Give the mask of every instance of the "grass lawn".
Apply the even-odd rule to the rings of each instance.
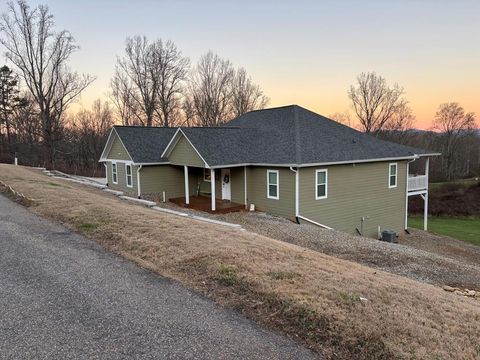
[[[430,232],[441,235],[445,235],[472,243],[476,245],[480,245],[480,218],[470,218],[438,217],[434,217],[430,216],[428,222],[428,228]],[[416,228],[423,229],[423,216],[409,216],[408,221],[408,226]]]
[[[430,190],[431,189],[437,189],[443,186],[443,185],[452,184],[462,184],[466,186],[472,186],[478,183],[479,182],[478,178],[472,178],[468,179],[461,179],[453,181],[447,182],[449,181],[441,182],[437,182],[429,183]]]
[[[234,309],[264,325],[303,342],[320,353],[322,358],[367,360],[376,359],[478,359],[480,352],[478,337],[480,330],[480,301],[446,292],[441,288],[396,275],[250,232],[163,213],[119,199],[113,195],[82,185],[49,178],[40,172],[19,166],[0,164],[0,179],[32,200],[29,211],[60,223],[97,241],[106,248],[135,262],[141,266],[202,293],[222,305]],[[50,186],[49,182],[64,186]]]

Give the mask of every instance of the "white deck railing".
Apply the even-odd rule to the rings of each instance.
[[[408,179],[408,191],[423,190],[428,188],[428,177],[425,175],[421,175],[417,176],[410,176]]]

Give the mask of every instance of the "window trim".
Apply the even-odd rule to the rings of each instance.
[[[111,172],[112,183],[114,184],[118,184],[118,165],[116,161],[112,161],[111,164],[112,174]],[[115,164],[115,171],[113,171],[114,166]],[[115,173],[115,178],[114,178],[113,174],[114,175]],[[115,180],[116,177],[116,182]]]
[[[127,187],[132,188],[133,188],[133,168],[131,163],[127,162],[125,164],[125,171],[126,181],[125,183]],[[128,181],[128,179],[129,175],[131,179],[131,183],[129,186]],[[130,175],[129,174],[128,176],[127,167],[130,167]]]
[[[315,172],[315,199],[318,200],[324,199],[328,198],[328,169],[324,168],[326,169],[317,169]],[[318,186],[320,185],[325,185],[325,195],[321,196],[318,196]],[[325,173],[325,183],[318,183],[318,173],[322,173],[320,172]]]
[[[396,188],[398,185],[398,163],[389,163],[388,170],[388,188]],[[393,185],[392,186],[390,181],[392,176],[396,177],[395,178],[395,184]],[[391,172],[392,166],[395,166],[395,175],[392,175]]]
[[[272,170],[268,169],[267,172],[267,198],[270,199],[279,200],[279,170]],[[278,187],[277,188],[276,196],[271,196],[270,193],[269,188],[270,190],[270,185]],[[276,180],[277,180],[276,184],[271,184],[270,181],[270,173],[275,173],[276,175]]]
[[[203,167],[204,172],[203,170],[203,181],[206,182],[211,182],[211,174],[210,169],[204,168]],[[207,174],[210,175],[210,179],[207,179],[206,176]]]

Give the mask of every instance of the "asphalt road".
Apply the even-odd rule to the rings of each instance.
[[[211,301],[173,282],[140,268],[134,264],[102,249],[99,245],[60,226],[40,218],[0,195],[0,358],[5,359],[259,359],[308,359],[317,357],[299,344],[259,326],[235,312],[223,309]]]

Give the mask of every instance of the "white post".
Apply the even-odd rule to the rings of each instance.
[[[17,166],[18,166],[18,159],[16,156],[14,159],[14,165]]]
[[[299,210],[299,172],[300,168],[298,167],[296,168],[295,177],[295,216],[297,217],[300,215]]]
[[[184,165],[184,176],[185,194],[185,202],[188,206],[189,202],[190,204],[189,199],[189,185],[188,170],[188,166]]]
[[[428,219],[428,191],[427,191],[424,196],[424,231],[427,231]]]
[[[408,193],[408,188],[409,170],[409,163],[407,160],[406,173],[406,185],[405,190],[406,188],[405,203],[405,214],[404,229],[406,230],[408,227],[408,202],[409,198]]]
[[[429,192],[428,188],[429,164],[429,159],[427,156],[425,164],[426,188],[426,193],[424,199],[424,230],[427,231],[428,225],[428,196],[429,196],[428,192]]]
[[[244,198],[245,208],[246,210],[248,206],[247,201],[247,169],[245,165],[244,167]]]
[[[213,169],[211,169],[211,210],[214,211],[216,210],[216,206],[215,189],[215,170]]]

